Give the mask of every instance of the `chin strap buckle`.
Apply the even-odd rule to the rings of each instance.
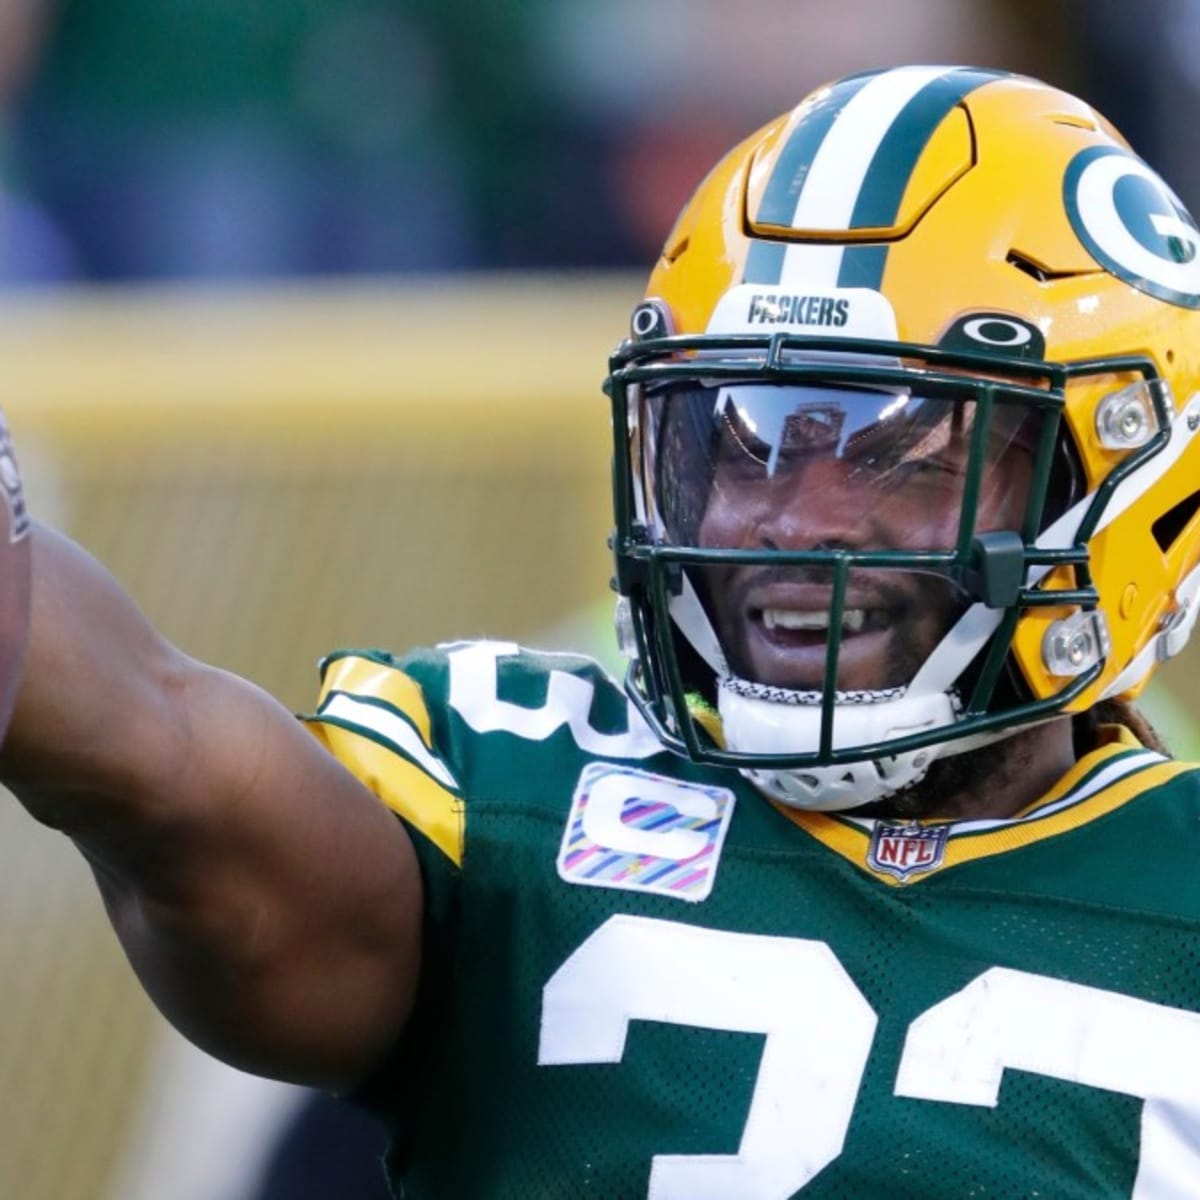
[[[1192,598],[1184,601],[1178,609],[1165,618],[1162,626],[1155,640],[1155,653],[1158,662],[1164,662],[1178,654],[1188,642],[1200,612],[1200,608]]]

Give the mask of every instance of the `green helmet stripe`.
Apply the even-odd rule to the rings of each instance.
[[[959,69],[934,80],[914,96],[901,112],[876,150],[857,198],[850,221],[851,229],[891,227],[897,219],[904,194],[921,155],[939,126],[964,97],[985,84],[1007,76],[1004,72]],[[886,263],[887,245],[849,246],[844,252],[838,278],[838,286],[880,288]]]
[[[817,153],[838,117],[847,105],[878,72],[841,81],[829,91],[826,96],[813,102],[811,110],[796,126],[778,158],[766,188],[755,219],[759,225],[791,226],[798,198]],[[777,280],[754,280],[747,278],[746,282],[773,282]]]
[[[893,225],[915,166],[938,126],[965,95],[1006,73],[962,68],[907,68],[868,73],[839,82],[811,102],[780,152],[754,218],[757,224],[783,228],[862,229]],[[886,264],[886,245],[842,247],[826,243],[793,243],[756,239],[751,246],[743,277],[746,283],[878,287]]]

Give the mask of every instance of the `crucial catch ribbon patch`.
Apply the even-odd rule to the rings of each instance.
[[[558,874],[566,883],[660,894],[691,902],[703,901],[711,893],[722,848],[734,807],[734,794],[729,789],[685,782],[610,763],[591,763],[583,770],[577,785],[557,861]]]

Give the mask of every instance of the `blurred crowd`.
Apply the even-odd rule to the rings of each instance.
[[[1172,176],[1189,175],[1187,97],[1200,87],[1193,49],[1200,41],[1200,0],[1065,0],[1050,6],[1031,0],[757,0],[737,5],[707,0],[237,0],[0,0],[0,282],[210,279],[643,264],[661,242],[674,212],[717,152],[828,77],[888,62],[965,61],[1024,70],[1077,89],[1112,115]]]
[[[1112,119],[1196,208],[1200,205],[1200,156],[1193,152],[1200,79],[1200,0],[745,0],[132,0],[0,0],[0,286],[159,280],[233,280],[498,269],[645,267],[656,253],[678,208],[719,153],[826,79],[880,65],[908,62],[965,62],[1025,71],[1083,94]],[[311,1096],[264,1163],[250,1164],[246,1195],[261,1200],[386,1196],[376,1162],[381,1134],[351,1112]]]

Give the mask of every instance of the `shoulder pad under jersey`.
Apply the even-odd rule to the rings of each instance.
[[[613,678],[588,657],[527,651],[510,642],[457,642],[397,657],[377,650],[340,650],[323,660],[321,692],[316,712],[304,719],[332,753],[388,806],[419,829],[456,864],[462,863],[465,810],[472,797],[501,800],[514,795],[535,803],[539,793],[560,795],[564,782],[572,783],[586,762],[595,758],[640,760],[665,751]]]

